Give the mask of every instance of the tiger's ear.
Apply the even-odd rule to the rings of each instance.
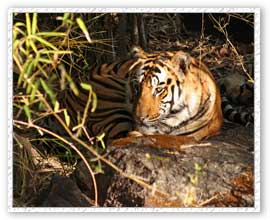
[[[190,64],[192,59],[190,55],[189,54],[182,51],[177,52],[174,56],[173,56],[171,61],[174,66],[175,66],[176,70],[176,71],[180,73],[181,72],[185,74],[189,71]]]
[[[130,51],[131,56],[135,58],[146,58],[146,54],[145,52],[141,47],[137,46],[132,46],[131,50]]]

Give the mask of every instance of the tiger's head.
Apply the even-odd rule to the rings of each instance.
[[[134,112],[136,124],[144,126],[155,126],[155,124],[171,116],[177,112],[181,111],[181,108],[184,108],[184,102],[181,94],[182,92],[182,86],[189,71],[189,66],[192,58],[187,54],[181,51],[173,52],[168,52],[146,53],[140,48],[137,47],[132,49],[133,55],[137,60],[131,68],[135,69],[132,79],[132,85],[136,100],[135,103]]]

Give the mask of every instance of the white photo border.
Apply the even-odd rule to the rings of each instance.
[[[11,212],[260,212],[260,154],[260,56],[261,52],[260,47],[260,8],[9,8],[8,13],[8,84],[8,211]],[[254,71],[255,85],[254,89],[255,95],[254,111],[255,115],[254,136],[254,207],[248,207],[204,208],[139,208],[135,207],[113,208],[101,208],[97,207],[81,208],[51,208],[31,207],[23,208],[13,207],[13,127],[13,111],[12,107],[13,101],[13,72],[12,49],[12,39],[13,13],[16,12],[21,13],[25,12],[54,13],[68,12],[73,13],[106,13],[115,12],[130,13],[134,12],[139,13],[149,13],[153,12],[158,13],[234,13],[254,13]]]

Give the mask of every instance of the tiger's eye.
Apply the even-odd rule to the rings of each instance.
[[[163,91],[165,89],[161,87],[157,87],[159,88],[156,88],[156,93],[159,93]]]

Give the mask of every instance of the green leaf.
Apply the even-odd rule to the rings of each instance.
[[[95,172],[98,173],[104,174],[105,173],[103,169],[102,170],[102,165],[103,164],[99,163],[98,164],[94,166]]]
[[[46,50],[44,51],[40,51],[40,53],[45,54],[72,54],[72,51],[68,50],[65,51],[61,50],[56,51],[52,50]]]
[[[14,25],[14,27],[21,27],[19,26],[25,27],[25,23],[21,22],[16,22]]]
[[[60,111],[59,110],[60,105],[58,101],[56,101],[54,107],[54,111],[56,112]]]
[[[99,135],[98,134],[97,138],[99,142],[100,142],[103,149],[107,149],[106,148],[103,138],[105,137],[105,133],[103,133]]]
[[[49,96],[51,100],[53,105],[55,105],[56,99],[55,100],[55,95],[53,91],[45,82],[41,77],[40,80],[42,86],[45,91]]]
[[[13,27],[13,33],[15,33],[17,35],[19,32],[23,37],[26,36],[26,32],[22,30],[18,27]],[[13,36],[13,38],[14,38],[14,37]]]
[[[39,102],[38,107],[38,108],[40,111],[45,110],[45,106],[44,106],[43,102]]]
[[[27,34],[30,35],[31,35],[31,24],[30,17],[29,13],[26,13],[26,22]]]
[[[52,63],[52,61],[46,58],[39,57],[41,58],[38,59],[38,63],[39,62],[50,64]]]
[[[64,109],[64,115],[65,121],[67,126],[69,127],[70,123],[70,118],[68,114],[66,109]]]
[[[33,13],[32,26],[32,34],[35,34],[37,29],[37,13]]]
[[[53,37],[62,36],[66,36],[66,33],[58,32],[40,32],[35,35],[37,36],[44,36]]]
[[[28,82],[26,90],[26,94],[29,94],[32,90],[32,85],[33,84],[29,83]]]
[[[32,35],[31,38],[33,38],[37,40],[42,44],[51,48],[57,51],[58,50],[53,44],[42,38],[38,36],[34,35]]]
[[[23,65],[23,70],[20,74],[18,81],[18,87],[23,81],[23,88],[25,88],[27,81],[26,83],[26,79],[29,74],[30,73],[31,73],[32,68],[31,61],[32,63],[32,59],[33,58],[29,57],[28,58]]]
[[[93,94],[91,94],[92,96],[92,105],[91,112],[94,112],[96,110],[97,104],[97,98],[96,93],[92,91],[92,86],[89,84],[85,83],[81,83],[80,86],[85,90],[89,91],[89,92]]]
[[[62,24],[65,24],[67,21],[70,15],[70,13],[64,13],[63,18]]]
[[[92,86],[86,83],[80,83],[80,85],[83,89],[88,91],[92,91]]]
[[[35,60],[31,60],[29,64],[26,68],[26,76],[30,76],[32,73],[35,66],[34,67]]]
[[[30,102],[32,102],[34,100],[36,92],[39,86],[40,82],[41,81],[37,80],[36,81],[33,86],[33,88],[30,95]]]
[[[77,96],[79,95],[79,91],[76,85],[73,81],[74,80],[70,81],[69,80],[69,85],[73,93]]]
[[[31,121],[31,112],[29,106],[25,104],[23,108],[26,115],[29,121],[30,119]]]
[[[97,97],[95,92],[92,92],[92,97],[93,97],[92,101],[92,105],[91,112],[94,112],[96,110],[97,104],[98,100],[97,102]]]
[[[31,46],[35,53],[38,53],[38,51],[36,46],[34,42],[30,39],[29,40],[29,45]]]
[[[92,43],[92,40],[91,39],[88,31],[85,24],[81,18],[77,18],[76,21],[79,26],[83,32],[85,36],[89,43]]]
[[[19,45],[20,45],[20,40],[16,39],[16,41],[14,37],[13,46],[13,55],[14,53]],[[14,35],[13,34],[13,36],[14,36]]]
[[[38,65],[40,57],[40,53],[41,52],[37,51],[34,61],[34,66],[36,67]]]
[[[76,85],[69,74],[67,72],[63,64],[60,64],[58,67],[58,68],[61,72],[62,81],[63,83],[65,77],[69,83],[69,85],[73,93],[77,96],[79,95],[79,91]],[[63,84],[62,83],[62,88],[64,88]]]

